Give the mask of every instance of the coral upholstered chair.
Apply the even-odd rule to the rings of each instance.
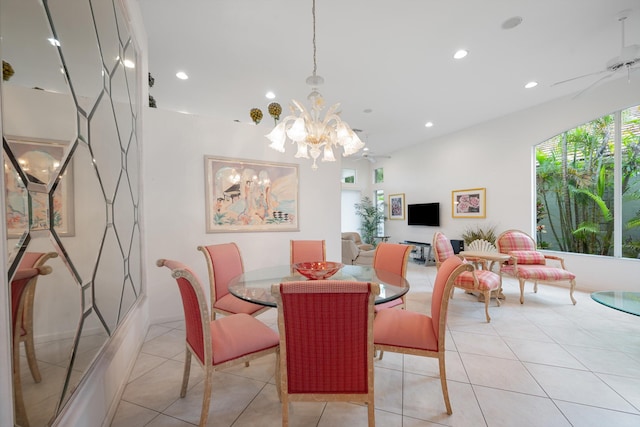
[[[537,292],[538,283],[550,283],[568,281],[570,286],[570,299],[575,306],[576,301],[573,295],[576,286],[575,275],[565,269],[564,259],[557,256],[547,255],[537,251],[535,241],[525,232],[517,230],[507,230],[499,235],[496,240],[496,246],[499,252],[510,255],[511,259],[508,263],[501,266],[501,272],[517,278],[520,286],[520,303],[524,303],[524,285],[527,280],[534,282],[534,292]],[[560,264],[560,268],[545,264],[547,260],[554,260]]]
[[[318,280],[314,281],[296,281],[272,285],[272,294],[276,300],[278,308],[278,325],[280,333],[280,364],[276,377],[282,405],[282,426],[288,426],[289,401],[332,401],[365,402],[368,406],[368,426],[373,427],[375,423],[374,406],[373,325],[375,296],[380,292],[378,283]]]
[[[326,261],[326,249],[325,240],[290,240],[290,264],[293,264],[303,262],[309,262]]]
[[[501,305],[500,301],[498,297],[501,290],[501,276],[489,270],[480,270],[472,269],[471,271],[460,274],[454,282],[454,286],[470,292],[478,292],[482,293],[484,297],[486,322],[489,323],[491,319],[489,315],[488,307],[491,299],[491,294],[494,293],[497,306]],[[434,252],[436,263],[438,269],[444,261],[455,256],[450,240],[441,231],[434,234],[432,245]],[[452,298],[454,293],[452,287],[451,296]]]
[[[436,358],[439,360],[439,367],[441,383],[447,414],[453,413],[449,399],[446,379],[445,358],[445,346],[446,324],[449,296],[455,280],[460,274],[472,271],[473,266],[456,257],[451,257],[442,263],[437,273],[433,289],[431,304],[431,316],[407,310],[383,310],[377,313],[374,322],[374,342],[375,350],[386,351]]]
[[[212,387],[213,370],[225,368],[273,353],[279,353],[279,338],[277,333],[258,320],[245,313],[228,315],[217,320],[211,320],[205,295],[201,283],[191,269],[180,262],[162,259],[156,262],[159,267],[165,266],[171,270],[172,277],[176,279],[184,309],[186,333],[186,352],[183,378],[180,397],[185,397],[187,390],[192,354],[205,371],[203,400],[199,424],[201,427],[206,425],[208,416]]]
[[[396,274],[406,278],[407,263],[412,247],[411,245],[398,244],[382,242],[376,248],[373,263],[373,267],[377,270],[381,270]],[[375,305],[375,311],[377,312],[383,309],[395,307],[400,308],[404,308],[406,304],[405,294],[400,299],[396,299],[386,303]]]
[[[244,273],[243,261],[238,246],[234,243],[226,243],[206,246],[198,246],[197,249],[203,253],[207,262],[210,288],[210,299],[211,303],[210,308],[213,321],[216,317],[216,313],[224,315],[243,313],[255,316],[267,310],[267,307],[251,303],[240,299],[229,293],[228,288],[229,283],[234,277]]]
[[[29,427],[29,422],[27,416],[22,393],[22,387],[20,371],[20,353],[19,348],[20,342],[23,342],[24,331],[23,329],[25,317],[25,309],[30,293],[34,292],[38,276],[50,274],[52,270],[50,266],[42,265],[37,267],[23,268],[19,268],[12,279],[11,284],[12,333],[13,341],[12,351],[13,361],[13,379],[14,403],[16,418],[16,424],[25,427]],[[29,264],[31,260],[27,260],[24,264]],[[31,368],[31,362],[29,364]]]

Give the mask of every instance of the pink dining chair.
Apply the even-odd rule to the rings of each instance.
[[[290,240],[290,264],[293,264],[303,262],[307,262],[326,261],[326,249],[325,240]]]
[[[456,257],[451,257],[444,261],[438,270],[434,284],[431,302],[431,316],[407,310],[382,310],[376,314],[373,327],[375,351],[387,351],[420,356],[437,358],[439,362],[439,370],[442,390],[446,408],[448,414],[452,414],[446,379],[445,350],[446,325],[448,306],[450,292],[456,279],[460,274],[472,271],[473,266]]]
[[[331,401],[364,402],[368,405],[368,426],[373,427],[375,423],[374,375],[373,358],[373,336],[374,300],[380,291],[378,284],[365,282],[319,280],[286,282],[272,285],[272,294],[276,300],[278,309],[278,326],[280,333],[280,358],[276,380],[282,406],[282,427],[289,426],[289,401]]]
[[[37,279],[40,275],[45,275],[50,274],[52,270],[50,266],[44,265],[38,267],[22,268],[18,269],[11,280],[11,293],[12,333],[13,343],[12,347],[13,367],[13,379],[14,405],[16,420],[16,424],[25,427],[29,427],[29,423],[24,402],[22,391],[22,385],[20,371],[20,353],[19,348],[24,332],[22,329],[28,295],[36,285]]]
[[[244,268],[241,254],[239,248],[234,242],[230,243],[219,244],[204,246],[198,246],[197,249],[203,253],[207,262],[210,290],[210,301],[211,319],[215,320],[216,314],[228,315],[240,313],[248,314],[252,316],[257,316],[270,308],[242,300],[229,293],[228,288],[231,279],[239,275],[244,273]]]
[[[454,288],[451,289],[451,298],[453,298],[455,286],[469,292],[478,292],[484,295],[485,313],[487,324],[491,320],[488,309],[492,293],[495,297],[496,305],[501,306],[499,296],[502,284],[500,275],[490,270],[472,268],[469,272],[464,272],[458,276],[454,282]],[[436,262],[436,267],[439,268],[443,262],[450,258],[456,257],[453,250],[450,240],[441,232],[435,232],[432,245]]]
[[[409,245],[381,242],[376,248],[373,263],[373,267],[377,270],[381,270],[402,276],[404,278],[406,274],[408,259],[413,246]],[[406,305],[405,293],[401,298],[384,303],[376,305],[374,310],[377,312],[383,309],[392,308],[404,308]]]
[[[179,262],[160,258],[156,264],[160,267],[164,266],[170,269],[172,277],[176,279],[183,305],[186,333],[186,352],[182,384],[180,394],[181,399],[186,396],[191,364],[191,357],[194,356],[205,371],[203,399],[199,423],[201,427],[205,426],[207,422],[211,396],[213,371],[225,368],[274,353],[278,356],[279,348],[279,335],[263,323],[246,313],[228,315],[217,320],[211,320],[205,294],[200,281],[190,268]]]
[[[510,261],[501,266],[501,272],[518,279],[520,290],[520,304],[524,303],[524,285],[526,281],[534,281],[534,294],[538,289],[538,283],[547,283],[568,282],[570,289],[570,298],[573,304],[577,302],[573,295],[576,285],[575,274],[565,269],[564,258],[557,256],[544,254],[536,250],[536,244],[531,236],[521,230],[507,230],[499,235],[496,240],[496,246],[499,252],[512,256]],[[558,263],[560,267],[556,267],[546,264],[547,260],[552,260]]]

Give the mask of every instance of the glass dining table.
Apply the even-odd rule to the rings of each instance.
[[[246,272],[233,278],[230,282],[228,289],[231,294],[241,299],[254,303],[266,306],[276,307],[276,303],[271,293],[271,285],[279,283],[293,281],[304,281],[309,280],[298,273],[289,265],[280,265],[282,266],[268,267]],[[381,304],[401,297],[409,291],[410,286],[408,281],[400,275],[377,269],[370,266],[352,265],[346,265],[328,280],[341,280],[369,282],[379,283],[380,287],[380,294],[376,297],[375,304]]]

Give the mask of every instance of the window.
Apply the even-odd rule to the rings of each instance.
[[[640,105],[610,115],[604,116],[565,132],[546,141],[536,147],[536,196],[537,241],[540,248],[569,252],[599,255],[638,258],[640,251]]]
[[[355,184],[356,182],[356,170],[354,169],[342,169],[342,177],[341,182],[344,183],[351,184]]]
[[[384,212],[385,198],[384,194],[384,190],[375,190],[374,195],[374,202],[376,207],[380,212]],[[384,220],[381,220],[378,224],[377,235],[380,236],[384,236]]]
[[[384,181],[384,175],[383,168],[376,168],[374,171],[374,183],[383,183]]]

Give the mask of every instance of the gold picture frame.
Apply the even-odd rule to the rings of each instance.
[[[486,188],[474,188],[472,189],[456,190],[452,191],[452,218],[486,218]]]
[[[297,164],[290,164],[218,157],[205,155],[204,159],[205,167],[206,233],[228,232],[299,231],[299,173]]]

